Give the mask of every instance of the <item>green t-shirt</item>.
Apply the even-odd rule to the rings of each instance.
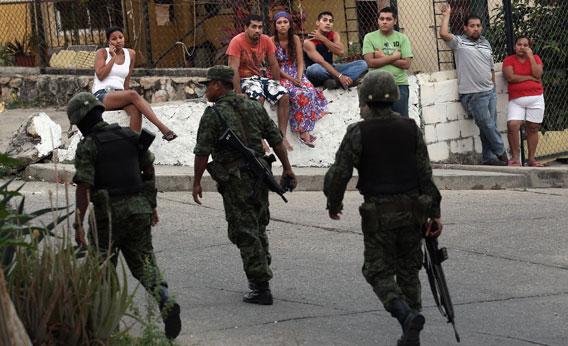
[[[396,50],[400,50],[401,54],[401,58],[409,58],[413,57],[410,41],[407,36],[397,31],[393,31],[391,35],[387,36],[383,35],[380,30],[379,30],[365,34],[362,51],[363,55],[374,52],[377,49],[381,49],[385,55],[392,55]],[[373,68],[369,67],[369,70],[375,70],[377,69],[386,71],[391,73],[394,77],[397,85],[408,85],[408,78],[406,70],[402,69],[390,64],[389,64],[379,68]]]

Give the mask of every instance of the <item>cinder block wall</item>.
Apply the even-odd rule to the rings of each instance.
[[[443,71],[430,74],[420,74],[416,76],[417,87],[419,91],[419,104],[421,125],[428,147],[431,160],[437,162],[466,163],[477,163],[481,150],[481,142],[479,136],[479,130],[472,119],[463,108],[459,100],[456,71]],[[506,115],[508,99],[507,86],[500,70],[502,66],[496,65],[497,69],[496,76],[497,106],[497,125],[505,143],[507,143],[506,134]]]

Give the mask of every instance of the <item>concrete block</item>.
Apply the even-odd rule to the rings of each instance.
[[[424,138],[426,143],[433,143],[438,141],[435,125],[425,125],[424,128]]]
[[[446,104],[434,104],[427,106],[423,106],[422,111],[422,117],[425,124],[434,124],[444,122],[446,119]]]
[[[446,102],[450,102],[459,100],[458,88],[457,79],[452,80],[448,80],[434,83],[435,87],[435,103]]]
[[[430,81],[435,82],[440,82],[455,79],[457,79],[457,75],[456,70],[444,70],[446,71],[441,71],[435,72],[430,75]]]
[[[502,62],[499,62],[494,64],[494,70],[497,74],[498,73],[502,71],[502,64],[503,66]]]
[[[476,153],[482,153],[482,145],[481,140],[479,136],[475,136],[474,139],[474,149]]]
[[[495,84],[496,92],[499,94],[508,93],[508,88],[507,90],[508,85],[506,80],[502,72],[499,72],[495,74]]]
[[[441,140],[456,139],[460,137],[460,125],[459,121],[452,121],[454,122],[441,123],[436,125],[436,132],[438,140],[443,141]]]
[[[436,142],[438,143],[434,143],[427,145],[429,154],[430,160],[436,162],[440,162],[448,159],[449,157],[449,146],[447,142]]]
[[[458,120],[465,119],[466,117],[466,113],[463,107],[460,102],[449,102],[451,103],[446,103],[446,117],[448,121]]]
[[[461,139],[450,141],[450,152],[453,154],[459,153],[459,154],[471,152],[473,151],[473,145],[474,141],[473,137],[469,137],[471,138]]]
[[[419,91],[419,86],[417,80],[415,76],[409,76],[409,104],[417,104],[420,102]]]
[[[432,82],[431,78],[431,74],[425,73],[420,73],[415,75],[416,79],[417,79],[417,83],[421,86],[424,84],[430,83]]]
[[[459,120],[459,125],[461,138],[466,138],[476,136],[479,134],[479,130],[477,126],[475,124],[473,120]]]
[[[435,84],[433,83],[426,83],[420,86],[420,95],[422,107],[432,105],[436,103],[436,95]]]

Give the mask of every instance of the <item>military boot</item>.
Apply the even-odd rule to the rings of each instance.
[[[420,346],[420,340],[419,335],[424,326],[425,320],[424,316],[418,312],[410,308],[407,303],[399,299],[395,299],[390,305],[388,310],[399,322],[403,331],[403,334],[397,342],[397,346]]]
[[[252,304],[267,305],[273,305],[273,298],[269,286],[269,282],[265,282],[257,283],[249,281],[249,287],[251,291],[244,295],[243,300],[244,302]]]
[[[159,294],[160,297],[159,302],[159,307],[164,324],[164,331],[167,338],[171,340],[175,339],[180,333],[181,329],[180,306],[174,301],[170,299],[167,287],[165,285],[161,287]]]

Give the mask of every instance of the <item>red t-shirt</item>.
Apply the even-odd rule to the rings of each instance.
[[[537,96],[543,94],[544,90],[541,82],[539,82],[528,80],[523,82],[513,83],[508,83],[509,100],[510,100],[526,96]],[[524,63],[520,62],[516,55],[510,55],[505,58],[503,62],[503,68],[507,66],[512,66],[514,74],[526,76],[530,76],[532,74],[530,61],[529,61],[528,57]],[[537,64],[542,65],[542,61],[538,55],[533,55]]]
[[[258,43],[254,45],[247,39],[244,32],[234,37],[230,42],[225,55],[239,57],[240,59],[239,72],[240,78],[245,78],[255,76],[264,76],[264,74],[261,70],[265,69],[265,67],[270,66],[265,62],[267,55],[276,53],[276,47],[273,41],[268,36],[263,34],[261,35]]]

